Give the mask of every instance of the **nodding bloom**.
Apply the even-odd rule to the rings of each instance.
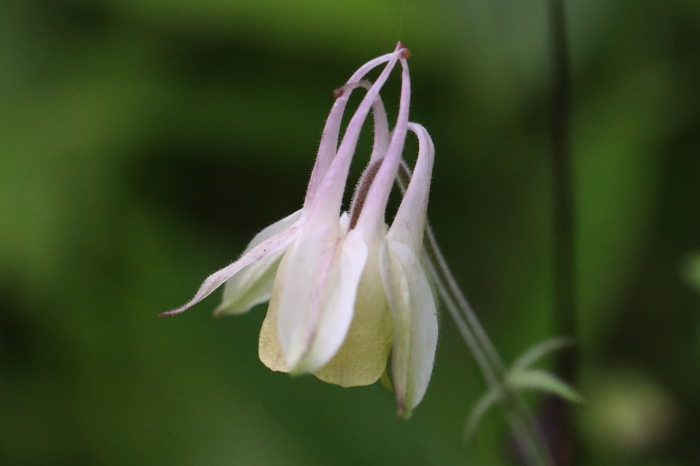
[[[435,299],[423,264],[423,236],[434,153],[433,143],[423,126],[409,122],[410,82],[407,61],[410,53],[400,41],[393,52],[369,61],[354,73],[345,85],[335,92],[336,99],[326,124],[302,209],[261,231],[238,260],[207,278],[191,301],[179,308],[160,315],[179,314],[200,301],[226,282],[222,304],[215,309],[215,314],[241,314],[258,304],[269,300],[269,308],[260,333],[259,354],[261,361],[272,370],[294,373],[312,373],[322,380],[343,386],[369,385],[377,381],[385,371],[388,358],[391,352],[393,383],[400,415],[407,417],[425,394],[433,366],[438,330]],[[371,109],[373,110],[375,137],[371,159],[358,184],[350,211],[341,214],[341,205],[349,170],[361,129]],[[385,222],[385,212],[390,192],[399,168],[406,135],[409,130],[418,136],[419,152],[413,176],[390,228]],[[402,66],[402,82],[399,112],[394,129],[390,134],[386,114],[379,93],[398,61]],[[341,121],[350,93],[359,86],[368,90],[349,123],[339,146],[338,141]],[[373,85],[362,79],[368,72],[384,63],[384,68]]]

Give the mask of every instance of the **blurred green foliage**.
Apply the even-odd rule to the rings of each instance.
[[[480,374],[447,317],[443,316],[435,373],[426,397],[409,423],[397,419],[391,394],[377,386],[344,390],[309,377],[293,378],[269,371],[257,360],[257,335],[266,309],[262,305],[242,317],[212,320],[217,295],[176,319],[156,319],[155,315],[187,301],[207,274],[235,259],[255,232],[300,207],[323,124],[332,103],[332,93],[362,62],[394,48],[401,14],[402,0],[339,2],[307,0],[0,0],[0,465],[224,464],[275,465],[507,464],[510,457],[504,422],[496,411],[487,415],[472,447],[462,443],[465,418],[485,388]],[[583,354],[582,391],[588,402],[581,420],[586,464],[691,465],[700,463],[699,293],[684,278],[683,265],[700,241],[700,1],[594,0],[567,3],[572,61],[580,342]],[[454,270],[489,332],[508,361],[531,345],[552,336],[551,211],[548,132],[549,76],[546,2],[407,0],[400,35],[412,52],[413,118],[431,130],[437,151],[429,216]],[[390,116],[396,114],[397,79],[385,91]],[[369,155],[369,130],[360,147]]]

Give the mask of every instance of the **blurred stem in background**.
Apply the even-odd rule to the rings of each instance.
[[[553,188],[554,292],[554,312],[556,324],[555,329],[558,335],[575,338],[577,334],[576,323],[576,301],[574,252],[575,238],[573,187],[569,134],[570,110],[570,92],[569,59],[567,45],[564,0],[549,0],[549,10],[552,81],[551,82],[551,155]],[[556,464],[570,466],[577,464],[578,451],[576,438],[572,423],[572,406],[566,403],[556,403],[554,412],[551,418],[553,422],[552,431],[556,432],[550,440],[552,450],[555,454]],[[578,368],[578,352],[575,346],[560,353],[556,370],[564,381],[575,387]]]

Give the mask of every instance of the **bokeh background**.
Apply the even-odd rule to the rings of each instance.
[[[552,213],[549,128],[550,67],[546,2],[542,0],[406,0],[387,0],[1,0],[0,5],[0,465],[510,465],[506,425],[498,408],[488,413],[472,446],[462,440],[466,416],[485,388],[483,378],[447,316],[443,315],[435,371],[426,397],[409,422],[396,418],[393,396],[379,385],[348,389],[268,371],[257,359],[257,337],[266,306],[239,317],[211,319],[219,293],[177,318],[159,319],[155,316],[188,300],[206,275],[234,260],[257,231],[300,207],[333,91],[363,62],[392,49],[398,35],[412,51],[413,119],[429,128],[437,149],[429,215],[454,272],[507,362],[533,344],[556,334],[552,306]],[[573,85],[572,129],[576,200],[581,386],[587,405],[577,410],[584,465],[700,465],[700,1],[594,0],[567,2]],[[396,115],[399,81],[396,72],[383,93],[391,119]],[[370,152],[371,130],[368,124],[352,171],[356,178]],[[415,158],[416,142],[409,142],[405,156]]]

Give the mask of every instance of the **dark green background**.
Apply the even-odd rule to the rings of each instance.
[[[245,316],[211,319],[219,293],[180,317],[158,320],[155,315],[186,302],[206,276],[237,257],[255,232],[299,208],[334,90],[363,62],[394,49],[403,1],[237,0],[1,0],[0,5],[0,465],[501,465],[509,461],[502,413],[489,411],[472,447],[462,442],[464,420],[485,388],[481,375],[446,314],[441,317],[441,333],[433,378],[425,398],[408,423],[396,418],[392,395],[378,386],[348,389],[268,371],[257,359],[257,335],[266,309],[261,305]],[[581,390],[589,403],[577,412],[587,465],[700,465],[700,257],[700,168],[700,1],[593,0],[567,2],[573,82],[573,139],[576,199],[580,343],[582,351]],[[438,238],[463,288],[507,362],[535,343],[556,334],[552,312],[551,174],[549,168],[549,52],[545,0],[407,0],[400,37],[412,51],[413,98],[410,117],[430,130],[437,150],[429,212]],[[399,83],[395,74],[383,93],[391,119],[395,118]],[[355,177],[369,155],[370,131],[361,140]],[[406,153],[410,160],[417,146],[411,140]]]

